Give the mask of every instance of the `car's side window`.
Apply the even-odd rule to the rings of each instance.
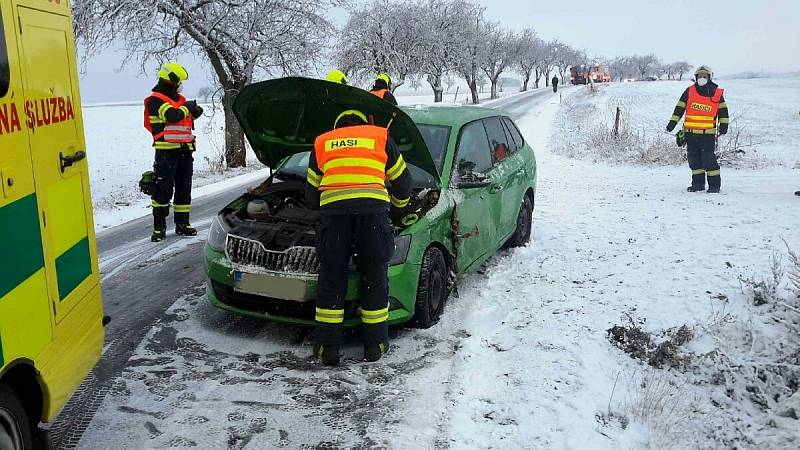
[[[483,122],[479,120],[463,126],[459,138],[457,157],[457,170],[460,178],[468,178],[483,175],[492,167],[492,162],[489,144]]]
[[[492,160],[495,164],[504,160],[509,156],[511,150],[510,149],[507,137],[499,118],[495,117],[493,118],[485,119],[484,123],[490,144]]]
[[[10,81],[10,73],[8,57],[3,20],[3,13],[1,8],[0,10],[0,98],[5,97],[8,92]]]
[[[524,145],[524,139],[522,135],[514,122],[510,118],[504,117],[503,120],[507,130],[509,133],[517,148],[522,148]]]

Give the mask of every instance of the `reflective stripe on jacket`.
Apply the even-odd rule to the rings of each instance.
[[[314,148],[316,162],[322,174],[317,185],[321,192],[320,206],[339,201],[360,198],[367,198],[379,200],[389,203],[390,199],[385,184],[387,176],[386,164],[388,159],[386,148],[388,137],[388,129],[371,125],[360,125],[336,129],[318,136],[315,141]]]
[[[192,144],[195,140],[195,136],[193,135],[194,119],[185,104],[187,99],[180,94],[177,101],[164,94],[159,92],[153,92],[145,99],[144,124],[145,128],[150,131],[153,137],[153,146],[157,149],[169,149],[180,148],[182,144]],[[171,123],[167,122],[165,116],[166,111],[172,108],[179,109],[184,112],[184,118],[177,122]],[[149,104],[152,99],[162,100],[163,104],[158,108],[158,115],[151,115],[149,111]]]
[[[709,97],[701,96],[697,90],[696,86],[692,85],[689,89],[688,99],[686,105],[684,124],[684,129],[691,131],[698,130],[710,130],[716,128],[716,120],[719,110],[721,100],[724,90],[721,88],[717,88],[713,96]]]

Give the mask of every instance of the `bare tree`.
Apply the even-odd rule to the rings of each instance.
[[[418,66],[434,92],[434,102],[441,102],[443,90],[442,84],[444,75],[457,67],[461,55],[460,48],[463,31],[471,23],[472,11],[478,6],[463,0],[427,0],[422,7],[417,9],[418,15],[415,21],[417,32],[422,38],[422,44],[419,50],[419,62]],[[448,85],[448,91],[454,83],[451,76]]]
[[[538,80],[539,76],[545,76],[545,86],[550,86],[550,74],[556,66],[558,57],[559,47],[559,42],[554,40],[554,41],[547,42],[543,48],[542,57],[536,74],[537,78],[536,87],[538,87]]]
[[[644,79],[659,63],[658,58],[654,54],[642,55],[644,56],[637,55],[632,57],[631,59],[633,63],[636,67],[640,76],[640,79]]]
[[[313,66],[321,55],[333,26],[324,15],[328,6],[339,4],[340,0],[254,0],[242,1],[220,0],[74,0],[73,13],[76,35],[90,56],[115,41],[122,43],[128,59],[137,60],[143,71],[148,65],[186,54],[201,54],[208,60],[222,92],[222,101],[225,118],[225,157],[228,167],[240,167],[246,165],[244,135],[232,111],[234,98],[243,87],[253,81],[256,74],[264,75],[301,73]]]
[[[499,24],[490,22],[485,25],[483,36],[485,42],[485,46],[480,65],[488,80],[491,85],[491,99],[498,98],[498,80],[500,76],[516,58],[520,50],[518,46],[518,42],[514,37],[512,33],[501,28]]]
[[[544,42],[538,37],[536,32],[532,29],[526,28],[521,33],[517,34],[515,38],[517,41],[516,45],[519,51],[516,55],[516,59],[513,64],[516,71],[522,75],[523,81],[521,91],[528,91],[528,85],[534,70],[538,63],[538,59],[541,53],[541,48]]]
[[[682,80],[683,75],[688,72],[690,71],[691,67],[689,63],[685,61],[678,61],[673,64],[674,66],[675,73],[679,76],[679,80]]]
[[[473,104],[479,104],[478,87],[478,81],[481,76],[480,69],[480,64],[483,59],[484,52],[486,51],[486,43],[484,36],[486,25],[483,15],[485,9],[476,5],[470,11],[470,17],[468,25],[464,27],[459,48],[459,53],[457,71],[466,81],[471,93],[471,99]]]
[[[660,63],[653,66],[652,70],[655,76],[660,80],[664,75],[668,73],[669,69],[669,65],[665,64],[660,64]]]
[[[456,83],[456,82],[455,78],[451,75],[449,75],[449,74],[445,76],[443,80],[445,85],[446,85],[446,92],[449,93],[452,88]]]
[[[396,3],[389,0],[381,0],[363,8],[353,10],[347,23],[341,33],[335,52],[335,59],[339,68],[350,74],[356,73],[371,78],[379,73],[388,72],[393,78],[393,90],[404,84],[407,77],[419,70],[420,54],[424,44],[423,35],[420,31],[418,18],[422,17],[421,6],[415,3]]]

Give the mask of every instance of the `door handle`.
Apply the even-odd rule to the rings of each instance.
[[[64,173],[65,169],[72,166],[77,162],[85,159],[86,155],[86,151],[79,151],[71,155],[65,156],[60,151],[59,155],[60,163],[60,167],[61,173]]]
[[[503,190],[503,185],[492,185],[490,188],[490,193],[495,193],[499,192]]]

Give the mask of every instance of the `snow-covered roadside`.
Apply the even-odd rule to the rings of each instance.
[[[780,238],[797,245],[800,241],[795,215],[788,213],[799,206],[792,194],[798,174],[790,170],[723,170],[724,193],[717,196],[684,192],[688,176],[685,167],[647,168],[591,163],[555,156],[546,149],[570,137],[555,133],[549,143],[544,132],[556,109],[552,103],[537,115],[531,113],[521,124],[524,134],[535,143],[540,171],[533,244],[493,261],[484,277],[472,277],[448,310],[448,317],[464,314],[463,327],[469,333],[456,357],[448,428],[453,448],[679,448],[760,447],[764,436],[777,437],[773,448],[783,448],[800,430],[797,421],[779,430],[769,427],[769,413],[755,406],[742,380],[715,380],[714,368],[701,361],[684,372],[654,369],[635,361],[609,344],[606,331],[616,324],[634,323],[653,334],[686,324],[696,335],[684,351],[707,355],[742,352],[746,346],[725,348],[713,341],[722,337],[736,343],[748,332],[760,340],[778,339],[798,344],[766,314],[755,312],[737,277],[751,274],[766,275],[773,249],[784,250]],[[750,330],[734,328],[748,322]],[[764,352],[775,359],[775,348]]]

